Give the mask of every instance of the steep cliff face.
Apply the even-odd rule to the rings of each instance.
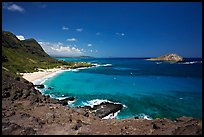
[[[146,60],[160,60],[167,61],[176,62],[183,61],[183,57],[180,56],[174,53],[172,54],[168,54],[155,58],[151,58]]]
[[[36,40],[31,38],[32,39],[27,39],[22,41],[23,45],[26,47],[26,51],[29,52],[34,55],[45,58],[50,58],[50,57],[43,49]]]

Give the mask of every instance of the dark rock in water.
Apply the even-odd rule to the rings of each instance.
[[[134,119],[139,119],[139,117],[137,116],[135,116]]]
[[[48,91],[49,90],[55,89],[52,87],[48,87]]]
[[[68,101],[74,101],[76,99],[73,97],[69,97],[61,100],[59,100],[59,103],[65,106],[68,105]]]
[[[35,87],[40,88],[44,88],[44,85],[34,85]]]
[[[116,104],[108,102],[102,102],[102,103],[98,105],[94,105],[93,108],[90,109],[90,111],[93,111],[95,115],[96,116],[100,118],[102,118],[109,115],[109,114],[113,114],[122,109],[123,107],[123,105],[121,104]]]

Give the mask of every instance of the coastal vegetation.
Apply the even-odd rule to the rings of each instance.
[[[3,31],[2,34],[2,70],[3,74],[7,71],[13,75],[16,75],[20,73],[26,73],[38,71],[39,67],[41,69],[49,69],[62,67],[69,68],[88,67],[92,66],[91,64],[83,62],[71,62],[59,61],[49,56],[42,48],[35,39],[28,39],[20,41],[15,35],[10,32]]]

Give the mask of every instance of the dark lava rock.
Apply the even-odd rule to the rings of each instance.
[[[30,96],[30,104],[34,104],[40,102],[40,100],[38,96]]]
[[[153,129],[160,129],[160,127],[155,123],[153,123]]]
[[[7,91],[3,92],[2,93],[2,98],[6,98],[10,97],[10,93]]]
[[[61,100],[59,100],[59,103],[65,106],[68,105],[68,101],[74,101],[76,99],[73,97],[69,97]]]
[[[49,90],[55,89],[52,87],[48,87],[48,91]]]
[[[21,116],[21,118],[29,118],[30,116],[30,114],[24,113],[22,113]]]
[[[94,115],[100,118],[104,118],[103,117],[107,116],[112,113],[112,114],[115,113],[123,108],[123,105],[121,104],[116,104],[108,102],[102,102],[102,103],[98,105],[94,105],[93,110],[95,110],[94,114],[96,114]]]
[[[186,122],[192,120],[193,120],[193,118],[184,116],[176,118],[176,121],[179,122]]]
[[[85,108],[76,107],[75,111],[80,114],[81,114],[86,117],[89,117],[89,113],[88,110],[84,109]]]
[[[9,123],[2,123],[2,135],[13,135],[14,133],[12,132],[15,132],[17,130],[22,130],[21,126],[17,125],[18,124],[7,122]]]
[[[202,128],[200,128],[197,126],[192,125],[188,125],[184,127],[179,127],[172,133],[175,135],[202,135]]]
[[[11,123],[10,122],[6,123],[2,123],[2,135],[33,135],[37,132],[32,128],[30,127],[26,127],[26,128],[19,125],[15,123]]]
[[[77,122],[73,127],[72,129],[77,130],[81,127],[82,127],[82,121],[81,120],[77,120]]]
[[[33,128],[29,127],[28,127],[24,129],[22,133],[24,135],[32,135],[36,134],[36,132]]]
[[[21,97],[26,98],[30,95],[30,90],[23,90],[23,96]]]
[[[34,85],[35,87],[40,88],[44,88],[44,85]]]

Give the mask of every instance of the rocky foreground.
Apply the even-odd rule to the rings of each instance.
[[[92,108],[87,107],[83,108],[72,108],[65,106],[66,104],[65,100],[61,101],[44,96],[37,90],[35,89],[33,84],[20,77],[16,79],[11,78],[9,75],[5,75],[2,80],[2,135],[52,135],[50,134],[58,135],[67,135],[71,134],[75,135],[78,134],[95,135],[99,134],[104,135],[108,134],[127,135],[171,135],[202,135],[202,120],[189,117],[182,117],[178,118],[174,121],[165,118],[161,119],[153,120],[140,119],[134,118],[118,120],[116,119],[110,119],[106,120],[101,118],[108,114],[109,110],[104,111],[104,106],[110,106],[111,104],[103,104],[96,106]],[[112,105],[112,110],[117,111],[117,109],[121,109],[121,105],[114,106]],[[102,113],[106,111],[106,114]]]

